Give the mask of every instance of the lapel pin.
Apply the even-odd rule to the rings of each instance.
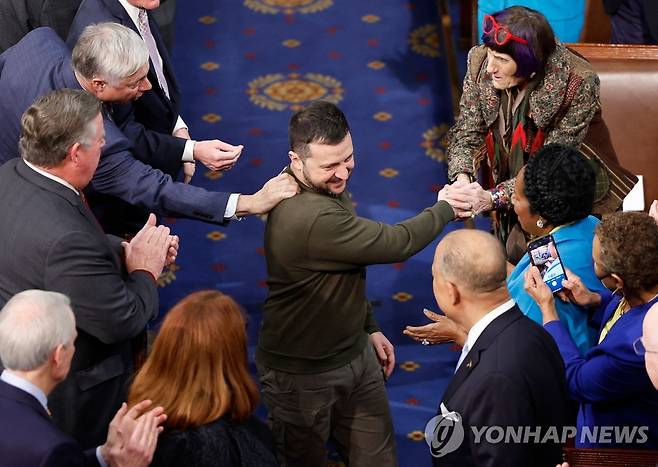
[[[467,363],[466,367],[470,369],[471,367],[472,369],[473,364],[472,366],[472,362],[470,359]]]

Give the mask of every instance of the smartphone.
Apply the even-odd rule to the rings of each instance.
[[[567,278],[562,261],[553,237],[551,234],[538,238],[530,242],[527,249],[531,263],[538,268],[543,280],[554,293],[562,289],[562,281]]]

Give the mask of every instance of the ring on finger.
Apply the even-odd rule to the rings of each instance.
[[[425,346],[426,346],[430,345],[430,341],[428,339],[424,338],[425,339],[422,339],[420,343]]]

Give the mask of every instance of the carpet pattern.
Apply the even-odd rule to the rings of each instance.
[[[184,96],[182,114],[194,139],[216,138],[246,147],[236,167],[228,173],[210,173],[199,163],[192,183],[213,190],[252,193],[287,164],[287,124],[292,113],[319,98],[339,104],[349,119],[355,147],[356,168],[348,185],[360,215],[392,224],[412,216],[433,203],[446,180],[445,135],[452,120],[448,78],[435,2],[388,0],[229,0],[216,1],[178,2],[176,43],[173,56]],[[439,399],[454,369],[459,352],[449,345],[424,347],[401,335],[405,325],[426,323],[422,308],[436,309],[431,287],[431,264],[435,242],[405,263],[372,266],[368,270],[368,297],[376,303],[375,315],[383,331],[396,347],[397,367],[387,385],[392,409],[400,466],[430,466],[430,453],[422,437],[426,422],[435,414]],[[264,221],[256,217],[233,222],[226,228],[182,220],[165,219],[182,239],[178,261],[161,278],[161,316],[177,301],[194,290],[216,288],[234,297],[248,313],[249,347],[253,356],[266,292],[266,271],[263,247]],[[457,58],[463,71],[466,56],[462,51]],[[486,229],[487,221],[478,219],[479,226]],[[462,228],[459,223],[445,229]]]

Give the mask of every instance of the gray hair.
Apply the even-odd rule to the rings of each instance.
[[[38,290],[27,290],[17,294],[8,301],[0,312],[0,358],[4,367],[11,370],[22,371],[29,371],[34,370],[46,363],[52,352],[60,345],[67,346],[75,336],[75,319],[70,306],[70,300],[64,295],[60,293]]]
[[[49,168],[57,167],[64,160],[69,149],[72,145],[78,142],[85,145],[91,144],[95,135],[94,119],[100,114],[102,103],[91,94],[83,90],[61,89],[47,94],[36,100],[34,104],[27,109],[21,119],[21,135],[19,141],[19,150],[22,158],[40,167]]]
[[[486,232],[478,230],[462,229],[448,233],[441,242],[443,246],[441,253],[434,259],[434,266],[438,272],[456,284],[461,285],[476,293],[491,292],[505,286],[507,274],[506,267],[506,257],[501,244],[494,236]]]
[[[72,65],[76,73],[88,80],[99,78],[114,84],[137,73],[144,65],[148,65],[149,57],[148,48],[140,36],[132,30],[119,24],[109,22],[88,25],[82,33],[72,51]]]

